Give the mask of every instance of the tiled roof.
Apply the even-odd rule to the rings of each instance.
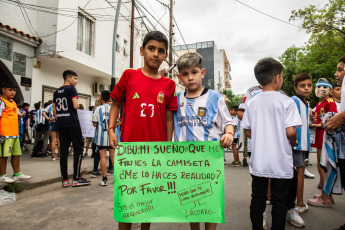
[[[41,39],[30,35],[25,33],[22,31],[20,31],[15,28],[10,27],[9,25],[5,25],[0,22],[0,28],[6,28],[7,30],[15,32],[15,33],[20,35],[24,37],[26,37],[33,40],[34,41],[41,43],[42,43],[42,40]]]

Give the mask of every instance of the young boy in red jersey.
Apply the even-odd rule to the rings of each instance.
[[[150,31],[144,38],[140,53],[144,58],[144,67],[135,70],[129,69],[124,72],[120,80],[116,85],[111,94],[113,101],[110,111],[109,122],[109,143],[112,148],[118,145],[118,140],[114,131],[119,113],[121,104],[124,104],[123,111],[121,133],[121,141],[126,142],[141,142],[166,141],[172,139],[173,125],[173,111],[177,111],[177,101],[175,91],[175,82],[168,78],[164,77],[158,73],[159,68],[161,64],[167,57],[168,41],[165,35],[158,31]],[[131,229],[131,223],[119,223],[119,230]],[[150,223],[141,223],[141,229],[150,229]]]
[[[336,104],[333,99],[329,98],[329,93],[332,88],[332,84],[328,80],[324,78],[320,78],[316,84],[315,95],[319,97],[319,101],[316,106],[315,109],[314,119],[316,124],[311,124],[310,127],[316,128],[315,142],[310,146],[317,148],[317,163],[318,169],[320,176],[320,184],[322,192],[322,196],[314,199],[308,199],[308,204],[314,206],[330,207],[332,203],[331,202],[331,198],[326,196],[324,192],[323,193],[325,173],[323,169],[321,168],[320,164],[322,148],[324,132],[325,131],[324,126],[322,122],[323,116],[328,112],[337,112]]]
[[[20,159],[21,153],[19,137],[18,120],[18,110],[16,103],[13,99],[16,93],[16,86],[10,82],[6,82],[2,88],[2,97],[0,97],[0,182],[9,183],[13,183],[18,180],[26,180],[31,179],[31,176],[25,175],[20,172]],[[6,169],[8,157],[11,157],[11,162],[14,174],[13,178],[7,177],[6,173]],[[20,118],[25,115],[24,111],[19,117]]]

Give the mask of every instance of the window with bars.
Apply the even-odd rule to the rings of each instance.
[[[78,50],[92,56],[93,55],[94,47],[94,40],[95,22],[92,18],[81,12],[78,12],[78,23],[77,44],[77,50]]]

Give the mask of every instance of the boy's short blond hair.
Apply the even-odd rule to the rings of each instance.
[[[191,52],[190,53],[186,53],[179,57],[176,63],[177,65],[178,70],[180,73],[182,69],[187,68],[196,67],[202,69],[202,57],[200,54]]]

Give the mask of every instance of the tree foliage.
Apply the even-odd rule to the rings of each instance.
[[[239,105],[243,99],[244,95],[238,95],[234,94],[232,90],[230,89],[228,90],[224,90],[224,94],[226,95],[229,100],[227,101],[225,101],[228,109],[230,110],[230,107],[233,105]]]
[[[345,0],[330,0],[330,2],[323,7],[319,9],[315,5],[311,5],[303,9],[293,11],[290,20],[302,20],[302,26],[311,36],[305,47],[297,47],[293,46],[287,49],[279,58],[284,66],[284,84],[282,88],[290,97],[294,94],[293,83],[293,78],[299,73],[307,73],[312,75],[314,84],[320,77],[329,78],[334,82],[334,73],[336,69],[338,59],[345,53]],[[311,102],[311,106],[315,106],[318,100],[315,96],[313,91],[310,96]]]

